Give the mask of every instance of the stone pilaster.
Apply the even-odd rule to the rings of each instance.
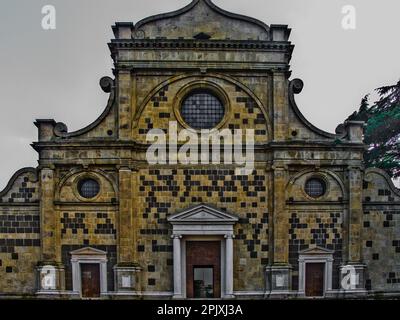
[[[348,223],[349,225],[348,232],[349,236],[348,253],[348,261],[352,263],[361,263],[361,252],[362,244],[361,240],[362,222],[363,209],[362,206],[362,190],[363,185],[362,174],[361,169],[357,167],[351,167],[348,169],[349,191],[349,219]]]
[[[288,83],[287,76],[285,72],[281,72],[275,71],[272,76],[272,86],[273,100],[272,104],[273,108],[274,126],[274,135],[273,139],[277,142],[285,141],[287,137],[288,131],[289,118],[288,111]]]
[[[64,269],[61,263],[61,260],[57,238],[57,232],[58,228],[57,217],[54,206],[55,184],[55,172],[53,168],[42,168],[40,172],[41,199],[40,206],[41,247],[41,261],[38,266],[38,284],[37,286],[38,292],[45,292],[50,293],[56,291],[64,290]]]
[[[117,84],[118,92],[117,90],[118,103],[119,107],[118,112],[119,120],[118,118],[119,128],[119,139],[126,141],[131,139],[132,133],[132,125],[133,121],[131,104],[132,104],[132,78],[130,70],[119,70],[117,78]]]
[[[273,223],[274,246],[273,257],[273,263],[282,265],[288,263],[288,246],[289,236],[288,232],[289,228],[288,215],[286,205],[286,171],[284,167],[279,166],[274,166],[274,200]]]
[[[55,186],[54,182],[55,174],[54,170],[50,168],[43,168],[40,173],[41,193],[40,213],[41,215],[41,228],[42,250],[42,261],[51,262],[56,262],[56,241],[55,237],[56,223],[56,218],[54,210],[54,190]]]
[[[289,236],[289,229],[288,214],[286,206],[286,180],[287,171],[284,165],[273,165],[273,188],[274,192],[273,221],[272,225],[273,239],[272,254],[273,264],[266,268],[266,278],[267,282],[266,287],[266,295],[278,295],[278,296],[287,294],[291,288],[291,272],[292,268],[289,264],[289,254],[288,250]]]
[[[343,292],[348,293],[365,292],[365,275],[366,267],[362,262],[362,241],[361,237],[362,227],[362,218],[363,212],[362,201],[363,181],[363,177],[361,168],[356,166],[352,166],[348,168],[349,211],[348,209],[347,233],[347,263],[341,266],[341,288]]]
[[[134,216],[134,209],[132,204],[135,175],[134,171],[128,167],[121,167],[119,170],[119,211],[118,218],[118,264],[114,267],[115,285],[115,290],[119,293],[131,293],[140,291],[140,283],[139,274],[141,270],[135,260],[135,250],[136,246],[135,239]]]

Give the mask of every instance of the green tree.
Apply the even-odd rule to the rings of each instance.
[[[400,81],[396,84],[375,89],[380,99],[371,106],[369,102],[369,94],[362,99],[360,109],[348,118],[348,120],[366,121],[366,128],[364,136],[364,142],[369,146],[364,155],[365,162],[367,167],[375,167],[383,169],[393,178],[400,178]]]

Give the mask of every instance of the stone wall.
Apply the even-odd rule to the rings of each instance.
[[[41,244],[40,233],[40,219],[38,203],[39,193],[39,187],[37,181],[36,170],[28,168],[18,171],[11,179],[4,191],[0,192],[0,294],[34,294],[36,287],[36,266],[40,258],[40,248]]]
[[[239,223],[235,226],[234,255],[234,280],[235,290],[249,290],[260,291],[264,290],[264,266],[268,264],[269,239],[268,232],[268,224],[269,220],[267,178],[265,170],[257,169],[251,176],[236,176],[233,169],[203,167],[205,168],[179,169],[144,169],[139,171],[140,180],[138,205],[139,221],[137,233],[137,242],[138,259],[143,265],[143,276],[145,289],[151,291],[170,291],[172,287],[172,250],[171,227],[167,222],[166,218],[170,215],[198,204],[206,203],[235,214],[240,217]]]
[[[379,292],[400,292],[400,286],[400,191],[396,189],[388,176],[383,171],[375,169],[368,169],[365,175],[363,199],[364,203],[364,208],[362,236],[363,258],[367,266],[367,289]]]
[[[185,124],[177,117],[181,103],[184,98],[184,91],[181,95],[182,88],[188,87],[187,91],[199,88],[199,83],[202,88],[208,88],[219,87],[224,92],[227,100],[225,104],[227,117],[220,129],[228,129],[232,131],[236,129],[242,129],[245,138],[245,129],[250,129],[254,130],[255,136],[255,143],[266,143],[269,139],[269,121],[267,121],[268,113],[265,105],[260,100],[256,101],[253,97],[248,95],[246,87],[241,84],[235,84],[232,80],[228,81],[229,78],[216,75],[214,76],[188,76],[172,77],[168,82],[162,82],[160,86],[156,86],[155,88],[141,87],[139,91],[148,93],[147,97],[139,108],[136,118],[138,119],[136,126],[133,131],[133,139],[139,142],[146,143],[150,143],[146,139],[147,133],[152,129],[161,129],[168,135],[170,121],[177,121],[179,131],[185,128]],[[268,90],[266,86],[262,92],[267,93]],[[153,77],[146,77],[147,80]]]

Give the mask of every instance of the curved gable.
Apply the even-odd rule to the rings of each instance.
[[[19,170],[12,176],[4,190],[0,191],[0,203],[4,203],[8,204],[13,203],[30,203],[37,202],[39,198],[39,186],[37,173],[37,169],[33,168],[24,168]]]
[[[152,16],[138,22],[135,27],[137,37],[141,37],[153,39],[158,38],[176,39],[180,38],[189,39],[197,38],[200,39],[223,40],[227,39],[236,40],[269,40],[269,27],[261,21],[248,17],[228,12],[216,6],[209,0],[194,0],[187,6],[179,10],[169,13]]]

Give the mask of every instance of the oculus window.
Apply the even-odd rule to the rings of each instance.
[[[212,129],[219,125],[224,118],[225,114],[225,108],[219,99],[215,95],[208,91],[195,91],[186,97],[183,101],[180,112],[183,120],[192,128],[197,130],[206,129]]]
[[[326,185],[325,181],[319,178],[311,178],[306,182],[305,187],[305,191],[310,197],[314,198],[318,198],[323,196],[326,192]]]
[[[92,179],[84,179],[79,182],[78,187],[78,191],[80,195],[84,198],[89,199],[96,197],[99,194],[100,190],[100,186],[98,182],[96,180]]]

